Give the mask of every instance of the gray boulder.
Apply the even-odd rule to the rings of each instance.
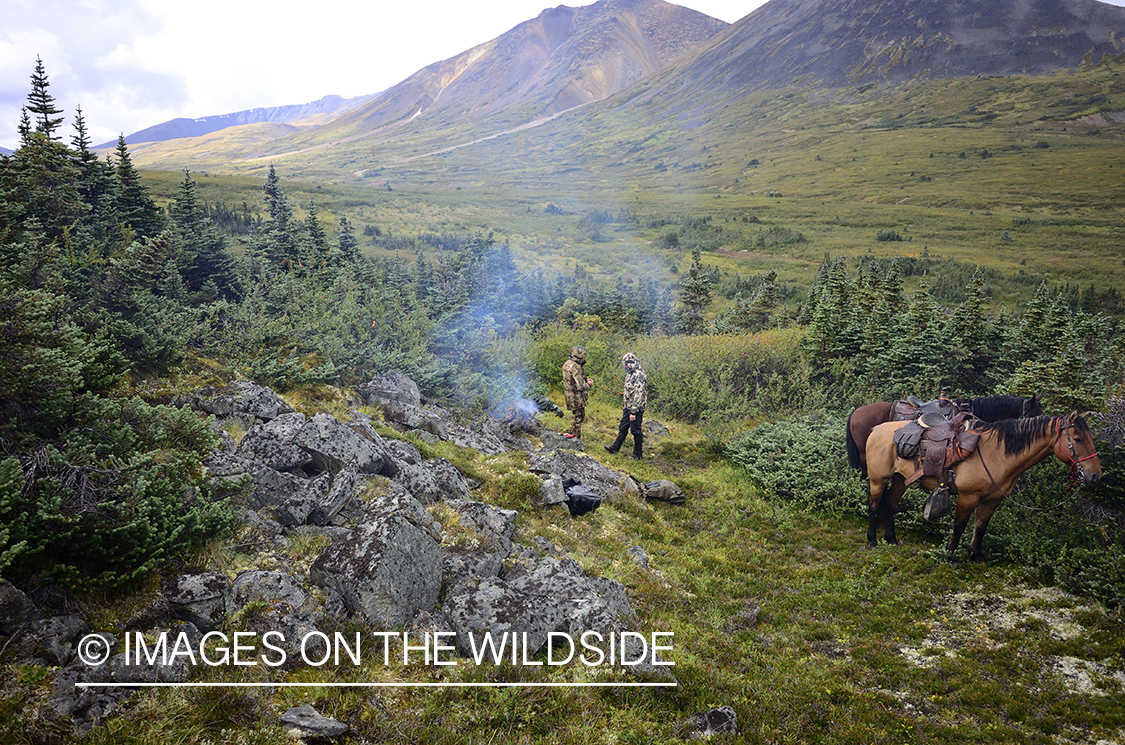
[[[494,638],[503,633],[527,634],[527,655],[533,655],[545,642],[550,631],[565,632],[576,638],[588,630],[604,633],[627,630],[634,617],[621,584],[604,578],[589,577],[573,559],[540,558],[526,573],[504,579],[483,577],[476,585],[464,585],[451,592],[442,607],[458,635],[457,640],[460,651],[469,656],[474,641],[479,646],[485,632],[490,632]]]
[[[584,452],[586,448],[584,443],[581,439],[568,437],[563,434],[548,431],[544,431],[540,436],[541,450],[540,456],[545,455],[558,450],[567,450]]]
[[[406,375],[396,370],[392,370],[387,373],[357,387],[357,393],[370,405],[377,405],[383,402],[398,402],[416,406],[421,403],[420,389],[414,381]]]
[[[290,528],[305,524],[309,519],[311,513],[326,500],[334,480],[331,472],[325,471],[314,479],[305,483],[304,488],[293,492],[276,506],[273,511],[278,521],[283,525]]]
[[[352,500],[361,484],[361,478],[356,468],[352,466],[348,466],[333,476],[331,480],[331,486],[323,496],[319,498],[308,516],[308,523],[313,525],[324,526],[332,524],[337,517],[342,513]]]
[[[363,437],[328,414],[318,412],[294,435],[292,443],[312,455],[314,467],[320,470],[330,470],[335,473],[350,465],[354,466],[359,472],[373,474],[380,473],[390,458],[372,441]]]
[[[79,640],[89,629],[85,619],[76,615],[64,615],[30,621],[17,629],[0,650],[1,655],[19,659],[40,659],[50,665],[61,666],[68,664],[75,652],[75,646]]]
[[[497,438],[491,435],[481,433],[460,425],[452,424],[448,428],[448,435],[446,439],[461,447],[471,448],[487,455],[495,455],[505,453],[510,449]]]
[[[379,628],[402,626],[420,609],[432,608],[438,601],[442,581],[441,528],[420,503],[408,494],[399,490],[372,500],[362,521],[346,538],[328,547],[310,568],[309,579],[340,599],[348,612]]]
[[[239,574],[232,583],[228,603],[228,609],[232,614],[252,602],[265,602],[271,610],[303,617],[310,617],[317,611],[318,603],[296,579],[284,572],[257,570],[248,570]]]
[[[563,484],[563,479],[553,475],[541,483],[540,488],[540,498],[539,505],[542,506],[565,503],[567,498]]]
[[[269,421],[282,414],[292,413],[293,409],[287,404],[272,390],[252,382],[234,382],[222,389],[204,388],[198,394],[197,407],[206,412],[222,418],[237,417],[252,421],[256,420]]]
[[[201,573],[197,574],[186,574],[166,580],[162,589],[164,597],[175,614],[180,618],[191,623],[205,632],[216,630],[225,618],[230,585],[225,576],[219,573]]]
[[[305,424],[306,418],[303,414],[295,412],[280,415],[268,422],[251,428],[244,436],[238,447],[238,454],[246,458],[255,460],[277,471],[292,471],[303,467],[312,463],[312,456],[292,442],[293,438]]]
[[[400,462],[396,481],[419,501],[425,504],[452,499],[465,499],[471,496],[469,483],[456,467],[446,459],[437,458],[414,465]]]
[[[411,443],[403,440],[389,439],[385,441],[387,451],[398,464],[418,465],[422,463],[424,459],[417,447]]]
[[[405,403],[398,401],[384,401],[379,404],[387,422],[397,426],[401,430],[415,430],[428,433],[436,437],[440,440],[446,440],[450,438],[450,429],[452,423],[448,413],[428,407]]]
[[[42,617],[42,613],[24,593],[7,580],[0,579],[0,634],[10,635],[20,626],[25,623],[36,620]]]
[[[481,502],[465,500],[453,500],[447,503],[457,515],[468,537],[456,540],[451,544],[443,547],[443,580],[446,591],[479,578],[499,576],[504,568],[504,561],[512,550],[517,511],[503,509]],[[447,526],[447,533],[454,532]]]
[[[251,477],[251,493],[249,499],[249,506],[254,509],[279,505],[304,491],[309,483],[307,478],[275,470],[253,459],[234,454],[219,451],[211,454],[204,462],[208,476],[226,479],[232,479],[248,473]]]
[[[344,734],[349,730],[348,725],[337,720],[322,716],[313,706],[307,704],[289,709],[281,716],[281,723],[283,727],[290,730],[299,737],[334,738]]]
[[[591,457],[564,450],[558,450],[544,455],[532,456],[528,469],[540,475],[574,479],[583,483],[608,501],[627,496],[635,496],[640,493],[637,483],[627,474],[609,468]]]

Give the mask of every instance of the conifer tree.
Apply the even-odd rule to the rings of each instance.
[[[700,247],[696,246],[691,251],[692,261],[687,275],[680,283],[680,300],[682,307],[677,319],[677,331],[689,335],[701,334],[705,329],[704,313],[711,300],[712,277],[702,263]]]
[[[149,196],[148,191],[141,180],[139,173],[132,163],[124,136],[120,134],[118,141],[114,161],[116,179],[115,200],[117,211],[123,224],[132,227],[140,237],[155,237],[163,228],[163,221],[154,202]]]
[[[177,195],[170,207],[170,212],[177,245],[179,270],[187,292],[196,294],[199,301],[208,302],[219,295],[232,299],[237,298],[239,284],[234,257],[226,250],[227,241],[218,231],[198,200],[195,180],[190,177],[190,172],[186,170]],[[214,286],[213,290],[203,291],[209,282]]]
[[[60,138],[56,133],[64,118],[55,116],[63,111],[56,108],[54,100],[48,90],[50,84],[41,59],[37,57],[35,69],[31,77],[32,89],[28,96],[27,110],[36,116],[36,131],[42,134],[49,141],[56,141]]]
[[[359,242],[356,236],[354,227],[345,214],[340,214],[337,251],[335,256],[337,263],[350,264],[360,259]]]
[[[309,246],[309,263],[319,271],[326,269],[330,248],[327,234],[323,226],[320,222],[314,200],[310,199],[304,223],[304,235]]]

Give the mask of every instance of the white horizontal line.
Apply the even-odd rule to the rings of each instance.
[[[156,688],[199,687],[400,687],[444,687],[448,688],[463,687],[677,687],[679,683],[673,682],[524,682],[357,682],[353,683],[273,682],[231,682],[171,683],[147,682],[125,683],[95,683],[77,682],[74,687],[87,688],[125,688],[148,687]]]

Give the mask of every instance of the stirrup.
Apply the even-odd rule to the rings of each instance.
[[[951,505],[949,497],[949,489],[945,486],[939,486],[931,494],[924,507],[923,516],[926,521],[930,521],[938,519],[944,516],[950,512]]]

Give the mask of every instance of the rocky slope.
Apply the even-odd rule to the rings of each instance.
[[[2,655],[23,665],[57,666],[48,703],[52,714],[82,733],[111,714],[137,690],[128,684],[196,680],[202,666],[190,663],[186,651],[170,661],[131,658],[122,641],[142,632],[148,640],[183,637],[183,650],[204,648],[204,634],[279,634],[280,670],[290,670],[307,651],[302,640],[333,632],[349,622],[373,631],[443,632],[466,658],[483,645],[484,633],[516,635],[527,645],[521,654],[535,656],[553,632],[575,636],[591,630],[606,634],[631,630],[637,621],[621,583],[589,574],[549,540],[536,535],[529,545],[516,541],[515,512],[473,499],[474,484],[446,459],[425,457],[408,441],[381,437],[358,409],[345,422],[322,412],[310,417],[294,411],[268,388],[239,382],[223,390],[206,390],[178,402],[214,416],[223,443],[204,464],[211,479],[240,482],[244,506],[239,544],[257,546],[255,566],[230,576],[209,566],[166,576],[154,602],[113,629],[96,629],[107,653],[99,664],[89,662],[91,626],[81,612],[51,611],[49,602],[37,604],[9,582],[0,580],[0,633],[6,637]],[[387,424],[431,442],[447,441],[485,453],[498,454],[514,449],[532,452],[531,468],[543,481],[539,509],[563,509],[563,478],[577,479],[606,500],[636,497],[639,488],[632,479],[572,450],[582,444],[541,430],[533,419],[524,418],[515,433],[506,423],[485,416],[475,428],[457,424],[451,412],[422,401],[415,383],[394,371],[359,388],[354,403],[380,410]],[[296,565],[286,550],[295,538],[326,545],[308,565]],[[627,670],[670,680],[666,669],[642,663]],[[302,711],[286,714],[308,729],[319,714]],[[226,433],[234,423],[250,427],[238,443]],[[535,429],[538,447],[525,434]]]

